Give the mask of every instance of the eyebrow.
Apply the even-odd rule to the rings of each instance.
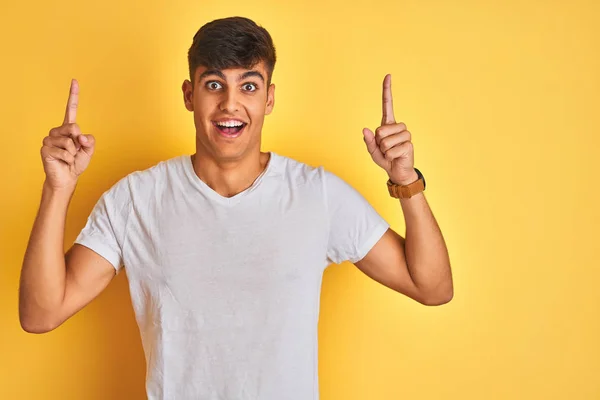
[[[201,81],[205,78],[209,76],[216,76],[226,81],[227,80],[224,74],[219,70],[212,69],[204,71],[199,77],[197,81]],[[243,73],[238,77],[238,81],[246,79],[253,76],[260,78],[263,83],[265,82],[263,75],[259,72],[255,70],[251,70]]]

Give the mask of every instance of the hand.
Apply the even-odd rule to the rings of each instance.
[[[414,152],[413,145],[411,141],[411,134],[404,123],[396,123],[393,110],[393,104],[391,88],[391,75],[385,75],[383,83],[383,114],[381,124],[375,131],[375,135],[368,127],[363,129],[364,139],[368,150],[374,162],[386,171],[391,181],[396,184],[403,185],[407,185],[417,180],[418,176],[414,168]]]
[[[78,104],[79,86],[77,80],[72,80],[63,124],[59,127],[54,128],[49,131],[49,135],[44,138],[41,153],[44,168],[46,175],[46,183],[52,189],[74,189],[78,178],[88,166],[94,151],[95,141],[93,135],[82,135],[79,126],[75,123]]]

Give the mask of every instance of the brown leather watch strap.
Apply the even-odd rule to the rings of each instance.
[[[418,180],[408,185],[404,185],[404,186],[392,183],[391,180],[388,180],[387,184],[390,196],[396,198],[409,198],[425,190],[424,180],[420,177]]]

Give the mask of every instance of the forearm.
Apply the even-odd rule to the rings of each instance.
[[[453,285],[448,251],[442,234],[423,192],[408,199],[400,199],[401,207],[403,211],[406,226],[405,245],[405,256],[409,271],[413,281],[426,301],[435,304],[449,302],[453,295]]]
[[[64,234],[67,211],[74,190],[56,191],[51,189],[44,185],[39,211],[36,217],[25,254],[21,272],[19,298],[19,312],[21,323],[26,330],[37,330],[37,328],[50,323],[49,319],[60,306],[64,297],[66,274],[64,251]]]

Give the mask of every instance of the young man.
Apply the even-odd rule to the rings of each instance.
[[[94,150],[95,138],[82,134],[76,122],[79,84],[72,82],[63,126],[52,129],[43,142],[41,153],[46,176],[41,204],[24,259],[20,291],[20,318],[23,329],[35,333],[50,332],[95,298],[125,265],[147,362],[147,391],[149,399],[318,399],[317,328],[322,271],[330,264],[349,260],[373,279],[426,305],[447,303],[453,295],[449,258],[442,236],[424,197],[424,178],[413,165],[413,151],[406,125],[394,121],[389,75],[383,81],[383,124],[374,133],[365,128],[363,138],[374,161],[388,172],[390,194],[400,200],[407,227],[406,240],[395,232],[354,188],[321,167],[315,168],[275,153],[260,151],[263,118],[273,110],[276,89],[271,79],[276,58],[273,43],[267,31],[246,18],[228,18],[207,23],[196,34],[189,52],[190,78],[182,86],[185,107],[193,113],[196,130],[196,153],[168,159],[148,169],[127,175],[102,195],[72,248],[63,255],[64,223],[68,206],[79,176],[87,168]]]

